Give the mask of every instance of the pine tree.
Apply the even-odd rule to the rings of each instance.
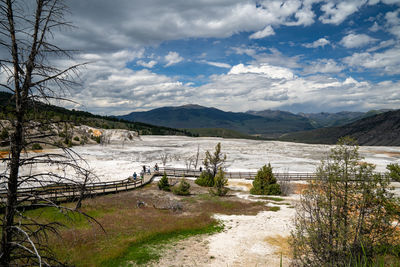
[[[163,177],[159,180],[158,185],[157,183],[159,189],[165,191],[170,191],[170,185],[166,174],[165,171]]]
[[[215,151],[212,155],[209,151],[206,151],[205,156],[203,163],[205,167],[205,169],[201,174],[196,180],[195,183],[201,186],[213,187],[214,185],[214,179],[216,175],[219,168],[222,168],[226,160],[226,155],[221,153],[221,143],[218,143],[215,147]]]
[[[184,177],[183,177],[178,185],[172,189],[173,193],[177,195],[182,195],[187,196],[185,195],[190,195],[190,184],[186,181]]]
[[[386,165],[388,166],[386,168],[389,172],[389,177],[393,180],[399,182],[400,182],[400,165],[397,163],[393,164]]]
[[[210,192],[214,195],[221,196],[225,196],[227,193],[229,189],[225,187],[227,185],[228,181],[225,177],[225,174],[221,167],[219,169],[216,176],[214,178],[214,190],[211,189]]]
[[[258,171],[254,181],[253,182],[253,187],[250,191],[251,194],[258,195],[280,195],[281,193],[280,187],[277,183],[277,181],[272,172],[272,168],[270,164],[267,165],[269,166],[265,165]]]

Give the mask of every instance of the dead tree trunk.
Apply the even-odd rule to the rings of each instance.
[[[1,52],[0,65],[5,77],[4,83],[0,83],[1,88],[11,93],[12,97],[11,115],[8,119],[11,125],[10,133],[10,157],[2,160],[7,166],[1,182],[7,191],[3,217],[1,221],[0,266],[13,266],[23,262],[27,265],[39,266],[44,265],[59,264],[55,258],[48,253],[49,249],[46,245],[45,238],[48,230],[52,231],[56,230],[52,224],[40,224],[36,220],[28,218],[19,212],[19,206],[24,198],[36,198],[54,207],[62,208],[48,199],[29,193],[18,193],[18,188],[24,184],[36,183],[42,185],[62,180],[72,181],[69,177],[48,172],[44,173],[24,174],[20,167],[41,164],[56,164],[64,168],[81,172],[83,168],[79,166],[78,155],[64,147],[59,147],[67,153],[61,155],[52,153],[31,156],[22,152],[28,150],[33,141],[54,145],[40,138],[50,135],[44,132],[30,134],[28,128],[33,125],[27,118],[29,112],[35,113],[35,106],[42,106],[51,99],[65,99],[61,96],[63,88],[76,85],[71,76],[80,65],[74,65],[65,69],[60,69],[52,62],[53,56],[69,56],[69,51],[61,49],[57,45],[47,42],[54,36],[52,32],[59,27],[69,26],[63,17],[66,7],[61,0],[40,0],[32,1],[28,4],[22,0],[0,0],[0,33],[2,37],[0,43]],[[43,124],[52,124],[51,118],[45,118]],[[42,257],[42,251],[46,251]]]

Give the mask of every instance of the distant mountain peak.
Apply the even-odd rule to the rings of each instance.
[[[118,117],[128,120],[156,125],[183,129],[198,128],[223,128],[239,132],[243,134],[273,136],[287,132],[315,129],[306,118],[289,113],[288,114],[278,111],[272,111],[273,114],[267,117],[240,112],[229,112],[211,107],[206,107],[195,104],[189,104],[181,106],[159,108],[144,112],[134,112]]]
[[[187,105],[178,106],[175,108],[179,108],[192,109],[201,109],[208,108],[197,104],[185,104]]]
[[[312,143],[335,144],[340,137],[346,136],[350,136],[356,139],[360,145],[392,146],[400,146],[400,109],[376,114],[371,116],[364,116],[356,120],[345,125],[340,126],[323,128],[307,131],[285,134],[280,139],[284,141],[290,141]]]

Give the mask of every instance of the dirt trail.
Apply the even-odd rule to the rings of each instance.
[[[288,197],[284,197],[284,201],[271,203],[270,201],[268,206],[279,206],[281,210],[275,211],[263,211],[254,216],[244,215],[224,215],[218,214],[214,216],[223,222],[225,226],[224,231],[213,235],[197,236],[184,240],[172,245],[165,253],[158,263],[154,263],[154,266],[280,266],[281,254],[282,252],[282,262],[283,266],[288,266],[290,262],[287,241],[293,226],[292,222],[296,211],[293,207],[298,200],[298,195],[292,195]],[[252,199],[246,190],[237,194],[237,197],[243,197],[248,199]]]

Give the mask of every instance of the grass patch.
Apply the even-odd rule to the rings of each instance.
[[[260,199],[269,200],[273,201],[278,202],[284,201],[284,199],[279,197],[274,197],[267,196],[263,197],[259,197]]]
[[[290,206],[291,204],[292,203],[278,202],[271,202],[272,204],[277,205],[283,205]]]
[[[269,210],[272,211],[276,212],[280,210],[280,207],[278,206],[272,206],[274,207],[269,207]]]
[[[222,229],[212,215],[216,213],[225,214],[240,214],[253,215],[262,210],[270,210],[263,201],[259,203],[240,200],[233,197],[220,197],[207,194],[193,195],[189,197],[177,197],[183,206],[183,213],[157,209],[152,206],[159,207],[168,202],[172,193],[161,191],[154,184],[143,188],[128,192],[103,196],[84,200],[82,210],[91,215],[100,222],[106,231],[105,233],[94,223],[91,228],[86,221],[78,217],[78,223],[73,224],[68,228],[60,228],[60,236],[50,236],[49,241],[58,258],[62,261],[67,260],[67,265],[82,266],[114,266],[134,264],[144,264],[158,259],[162,254],[162,249],[175,240],[179,240],[196,234],[213,233]],[[41,213],[38,209],[28,212],[39,213],[45,219],[50,221],[54,219],[65,220],[54,210],[46,210]],[[142,201],[146,203],[145,208],[137,208],[137,201]]]
[[[126,266],[128,263],[133,262],[139,265],[145,264],[151,261],[157,261],[160,257],[163,249],[167,243],[175,242],[180,240],[194,235],[203,234],[212,234],[223,230],[223,226],[219,223],[216,222],[211,224],[204,227],[171,232],[160,234],[156,234],[143,239],[142,241],[134,243],[119,257],[102,262],[101,266]]]
[[[259,211],[264,210],[269,210],[269,207],[265,207],[265,202],[261,201],[246,203],[245,202],[232,199],[226,197],[222,197],[216,196],[209,194],[200,194],[195,197],[198,201],[197,205],[198,203],[201,207],[201,210],[205,211],[211,214],[216,213],[231,215],[235,214],[252,215],[256,215]]]
[[[153,184],[137,190],[116,194],[112,194],[83,200],[82,211],[93,217],[104,227],[106,233],[96,224],[89,221],[82,215],[70,213],[63,213],[55,208],[42,208],[27,210],[24,214],[41,222],[57,222],[66,226],[59,228],[59,235],[49,233],[49,244],[58,259],[67,265],[78,266],[114,266],[134,264],[144,264],[159,259],[162,255],[162,250],[166,248],[169,243],[199,234],[215,233],[223,228],[211,215],[217,213],[230,215],[235,214],[254,215],[263,210],[270,210],[272,207],[265,207],[265,201],[253,202],[241,200],[234,197],[219,197],[208,194],[193,195],[189,197],[178,197],[177,201],[182,202],[183,212],[176,212],[154,208],[170,201],[172,193],[161,191]],[[137,207],[138,200],[147,204],[142,208]],[[75,203],[66,203],[67,208],[74,208]]]
[[[74,212],[63,210],[58,209],[54,207],[46,207],[44,208],[40,208],[26,211],[25,216],[32,218],[41,222],[56,222],[67,227],[82,228],[91,226],[91,224],[87,217],[82,214]],[[111,212],[110,210],[100,209],[94,209],[85,211],[86,214],[97,219],[102,217],[105,213]],[[69,206],[74,206],[70,204]]]

